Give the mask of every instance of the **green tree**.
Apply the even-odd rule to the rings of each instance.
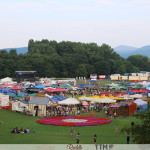
[[[131,126],[127,126],[121,129],[121,133],[130,135],[133,142],[139,144],[150,144],[150,111],[146,111],[148,112],[140,113],[139,113],[135,115],[140,121],[140,123],[137,123],[136,121],[135,125]]]
[[[79,64],[79,65],[76,71],[76,76],[81,77],[87,77],[87,73],[86,66],[83,64]]]

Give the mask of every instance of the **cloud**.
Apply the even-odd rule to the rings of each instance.
[[[90,1],[100,5],[115,5],[116,4],[114,0],[92,0]]]

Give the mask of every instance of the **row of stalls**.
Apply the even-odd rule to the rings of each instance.
[[[28,100],[12,101],[8,101],[8,96],[4,95],[1,94],[0,106],[1,105],[2,105],[9,106],[9,109],[13,111],[26,112],[30,115],[30,114],[34,116],[46,116],[47,109],[49,106],[60,105],[74,105],[83,103],[86,106],[91,106],[92,104],[94,105],[93,101],[89,102],[85,102],[92,98],[86,98],[87,97],[80,98],[80,103],[79,100],[72,98],[67,98],[62,95],[50,96],[47,93],[46,98],[44,94],[39,94],[37,98],[37,96],[32,97],[31,100],[27,101]],[[131,102],[122,102],[122,101],[116,104],[116,101],[108,98],[99,99],[93,98],[91,99],[93,100],[97,103],[106,103],[106,102],[110,104],[111,102],[111,105],[109,105],[109,111],[112,116],[115,112],[117,116],[128,116],[133,114],[138,111],[146,111],[148,106],[147,102],[142,100],[143,99],[136,99],[135,101]],[[6,103],[10,103],[8,104],[6,105]]]

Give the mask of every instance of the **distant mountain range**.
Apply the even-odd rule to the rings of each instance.
[[[11,49],[15,49],[18,55],[19,54],[24,54],[28,52],[28,47],[21,47],[19,48],[8,48],[0,49],[1,50],[5,50],[9,52]]]
[[[121,56],[125,58],[126,58],[131,55],[139,55],[137,54],[141,55],[144,55],[150,58],[150,45],[144,46],[140,48],[133,47],[129,46],[121,45],[119,46],[114,48],[114,52],[115,51]]]
[[[125,58],[126,58],[131,55],[138,55],[136,54],[144,55],[150,58],[150,45],[145,46],[140,48],[133,47],[124,45],[121,45],[116,47],[115,46],[114,51],[115,51],[121,56]],[[18,55],[19,54],[24,54],[28,52],[28,47],[21,47],[19,48],[5,48],[5,50],[9,52],[11,49],[16,49]],[[4,50],[2,49],[0,49],[0,50]]]

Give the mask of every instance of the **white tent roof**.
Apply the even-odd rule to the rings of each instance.
[[[98,99],[94,98],[96,99],[93,101],[100,103],[116,103],[116,100],[108,98]]]
[[[13,82],[12,78],[8,77],[1,79],[1,82]]]
[[[94,98],[84,97],[80,97],[79,100],[83,101],[81,100],[86,101],[92,101],[96,99]]]
[[[146,102],[141,99],[137,99],[133,102],[137,104],[137,106],[141,106],[147,104],[147,102]]]
[[[58,102],[58,104],[67,105],[73,105],[81,103],[76,99],[74,98],[68,98],[64,100]]]
[[[132,95],[129,95],[129,99],[130,97],[133,98],[142,98],[142,95],[140,94],[136,94]]]

